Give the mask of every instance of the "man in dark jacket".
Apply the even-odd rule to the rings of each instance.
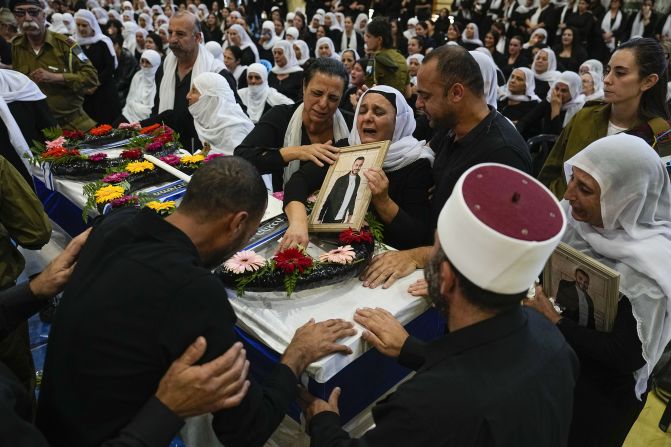
[[[338,178],[335,182],[323,206],[319,215],[319,221],[322,223],[348,223],[352,221],[352,217],[354,213],[356,201],[361,179],[359,172],[365,160],[364,156],[355,159],[350,172]]]
[[[590,279],[588,275],[584,270],[577,268],[575,271],[575,281],[560,280],[556,296],[558,304],[564,308],[562,315],[573,320],[580,325],[591,329],[595,329],[594,304],[592,299],[588,293]]]

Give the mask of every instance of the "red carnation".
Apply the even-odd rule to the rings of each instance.
[[[84,136],[83,132],[77,130],[73,130],[63,129],[62,134],[65,138],[70,139],[80,139]]]
[[[313,265],[313,260],[297,248],[293,247],[279,252],[275,255],[273,259],[277,268],[278,268],[286,274],[292,274],[296,270],[300,273],[302,273]]]
[[[373,243],[374,240],[372,234],[368,231],[363,229],[359,231],[353,230],[351,227],[347,229],[342,231],[339,236],[339,239],[342,244]]]
[[[138,149],[130,149],[122,151],[121,156],[122,158],[127,159],[138,159],[142,157],[142,151]]]

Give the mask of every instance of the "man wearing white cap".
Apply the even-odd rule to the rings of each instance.
[[[381,352],[416,370],[415,376],[372,409],[375,426],[359,440],[354,441],[340,428],[337,404],[340,391],[337,387],[326,402],[304,392],[302,396],[313,447],[356,445],[379,446],[402,445],[431,446],[566,446],[573,403],[573,390],[578,371],[577,357],[554,325],[544,320],[542,314],[521,306],[521,302],[560,240],[566,225],[564,214],[552,193],[530,176],[510,167],[494,163],[476,165],[461,176],[439,216],[436,239],[425,275],[428,282],[430,299],[446,320],[449,334],[427,344],[409,336],[397,320],[384,309],[359,309],[353,318],[365,328],[363,338]]]

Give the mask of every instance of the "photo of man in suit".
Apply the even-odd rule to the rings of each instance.
[[[358,191],[361,181],[360,170],[366,159],[362,156],[355,159],[350,171],[336,180],[330,192],[323,205],[318,217],[318,223],[347,223],[351,221],[355,206]]]
[[[594,309],[593,301],[589,295],[588,291],[590,280],[589,276],[584,270],[577,268],[574,273],[575,281],[560,280],[556,296],[557,303],[564,309],[562,315],[575,321],[581,326],[593,329],[595,328]]]

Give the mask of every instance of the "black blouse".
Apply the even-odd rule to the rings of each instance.
[[[100,124],[113,124],[121,114],[121,108],[119,100],[117,87],[114,79],[115,67],[114,58],[110,52],[109,49],[104,41],[99,41],[93,44],[84,46],[83,50],[97,71],[100,85],[93,94],[85,96],[83,107],[84,111],[95,121]]]
[[[301,71],[290,73],[287,78],[280,80],[275,73],[271,71],[268,76],[268,83],[270,87],[275,88],[278,92],[283,94],[295,102],[301,102],[303,99],[303,72]]]

